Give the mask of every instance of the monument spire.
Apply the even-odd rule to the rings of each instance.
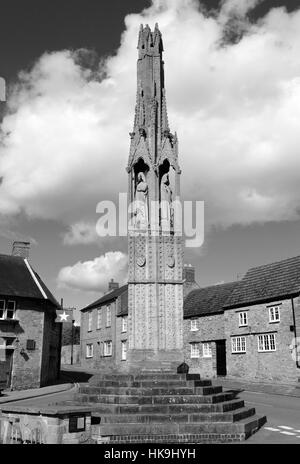
[[[178,366],[182,357],[182,329],[183,309],[182,276],[183,258],[181,236],[175,235],[175,226],[173,201],[179,199],[180,191],[180,169],[178,163],[178,147],[177,136],[170,132],[167,110],[162,35],[157,24],[152,32],[149,25],[141,25],[138,36],[137,93],[133,133],[131,133],[130,155],[127,168],[128,176],[129,203],[132,205],[128,238],[129,271],[128,282],[129,346],[128,358],[129,366],[157,366],[164,362],[166,367],[174,362]]]

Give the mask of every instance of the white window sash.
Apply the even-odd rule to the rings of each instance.
[[[191,346],[191,358],[199,358],[200,356],[199,344],[197,343],[192,343]]]
[[[232,353],[246,353],[246,337],[232,337],[231,341],[232,349]]]
[[[275,334],[261,334],[263,335],[258,335],[258,352],[273,352],[277,351],[276,344],[276,339]]]
[[[280,310],[279,306],[272,306],[274,307],[269,307],[269,322],[272,323],[276,322],[280,322]]]
[[[212,353],[211,344],[209,343],[203,343],[203,357],[206,358],[210,358],[212,357]]]
[[[92,358],[93,356],[93,344],[87,344],[86,347],[86,357],[88,358]]]
[[[198,330],[197,321],[198,323],[197,319],[191,319],[191,323],[190,330],[192,331],[196,331]]]
[[[98,309],[97,312],[97,329],[101,329],[102,325],[102,313],[101,309]]]
[[[239,315],[239,325],[240,327],[247,326],[248,324],[248,317],[247,312],[240,312]]]

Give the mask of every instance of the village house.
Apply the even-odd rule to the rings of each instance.
[[[239,282],[233,282],[231,283],[221,284],[193,290],[187,296],[184,301],[184,320],[183,324],[184,336],[184,346],[185,362],[189,365],[191,373],[201,373],[202,377],[212,378],[218,375],[224,376],[227,372],[226,361],[226,341],[224,321],[224,304]]]
[[[12,255],[0,255],[0,389],[26,389],[40,387],[54,382],[59,377],[60,363],[61,325],[56,322],[56,309],[60,306],[42,280],[32,267],[29,261],[29,250],[30,244],[26,242],[14,242]]]
[[[268,264],[250,269],[236,287],[229,298],[224,304],[224,323],[227,346],[227,372],[230,377],[237,377],[248,380],[255,380],[276,383],[296,383],[300,375],[300,256]]]
[[[248,271],[241,281],[213,286],[193,291],[186,297],[184,305],[184,336],[185,358],[192,372],[200,372],[203,377],[214,377],[221,375],[247,381],[259,381],[275,383],[296,383],[300,376],[300,299],[300,256],[253,268]]]

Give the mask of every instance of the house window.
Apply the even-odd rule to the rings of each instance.
[[[8,301],[6,307],[6,318],[9,319],[14,319],[15,315],[15,311],[16,303],[15,301]]]
[[[107,306],[106,315],[106,327],[111,327],[111,310],[110,306]]]
[[[4,319],[5,317],[5,302],[4,300],[0,300],[0,319]]]
[[[122,332],[127,332],[127,317],[122,317]]]
[[[258,335],[258,350],[259,352],[276,351],[276,341],[275,334],[273,333],[271,334],[266,334]]]
[[[92,358],[93,356],[93,344],[87,344],[86,347],[86,358]]]
[[[279,306],[272,306],[274,307],[269,307],[269,321],[270,323],[279,322],[280,320],[280,310]]]
[[[16,302],[11,300],[7,301],[5,305],[5,300],[0,300],[0,319],[14,319],[15,317],[16,306]]]
[[[97,329],[101,329],[102,323],[102,313],[101,309],[98,309],[97,312]]]
[[[197,321],[198,323],[197,319],[191,319],[191,329],[189,330],[193,331],[197,331],[198,330]]]
[[[206,358],[211,358],[212,356],[212,354],[211,343],[203,343],[202,345],[203,353],[203,357]]]
[[[240,327],[247,326],[248,324],[248,317],[247,312],[240,312],[239,315],[239,325]]]
[[[127,359],[127,341],[121,341],[121,360],[124,361]]]
[[[88,332],[91,332],[92,330],[92,314],[93,314],[91,310],[89,313],[88,311]]]
[[[104,356],[112,356],[112,341],[105,341],[104,344]]]
[[[199,343],[191,343],[191,358],[199,358],[200,354],[199,345]]]
[[[242,336],[244,337],[234,337],[231,339],[232,347],[232,353],[245,353],[246,351],[246,337]]]

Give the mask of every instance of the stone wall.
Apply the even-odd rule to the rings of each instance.
[[[245,380],[286,383],[296,382],[300,371],[297,367],[292,355],[291,345],[294,338],[294,332],[290,330],[293,326],[293,317],[291,299],[264,304],[258,304],[243,308],[227,310],[225,313],[225,331],[227,342],[227,370],[228,376],[241,378]],[[276,337],[276,351],[264,352],[258,352],[258,335],[264,333],[270,333],[272,331]],[[238,336],[244,335],[246,338],[246,353],[240,354],[235,354],[231,352],[231,339],[233,335]],[[280,322],[269,323],[269,306],[273,304],[280,304]],[[248,326],[244,327],[239,327],[239,317],[238,315],[240,310],[247,311],[248,317]],[[296,300],[295,309],[299,311],[299,299]]]
[[[17,347],[14,352],[11,381],[11,388],[14,389],[36,388],[40,386],[41,380],[41,371],[44,329],[44,312],[40,307],[40,302],[33,300],[24,300],[18,301],[18,307],[16,317],[19,321],[15,328],[19,342]],[[35,341],[35,350],[27,350],[26,344],[28,339]]]

